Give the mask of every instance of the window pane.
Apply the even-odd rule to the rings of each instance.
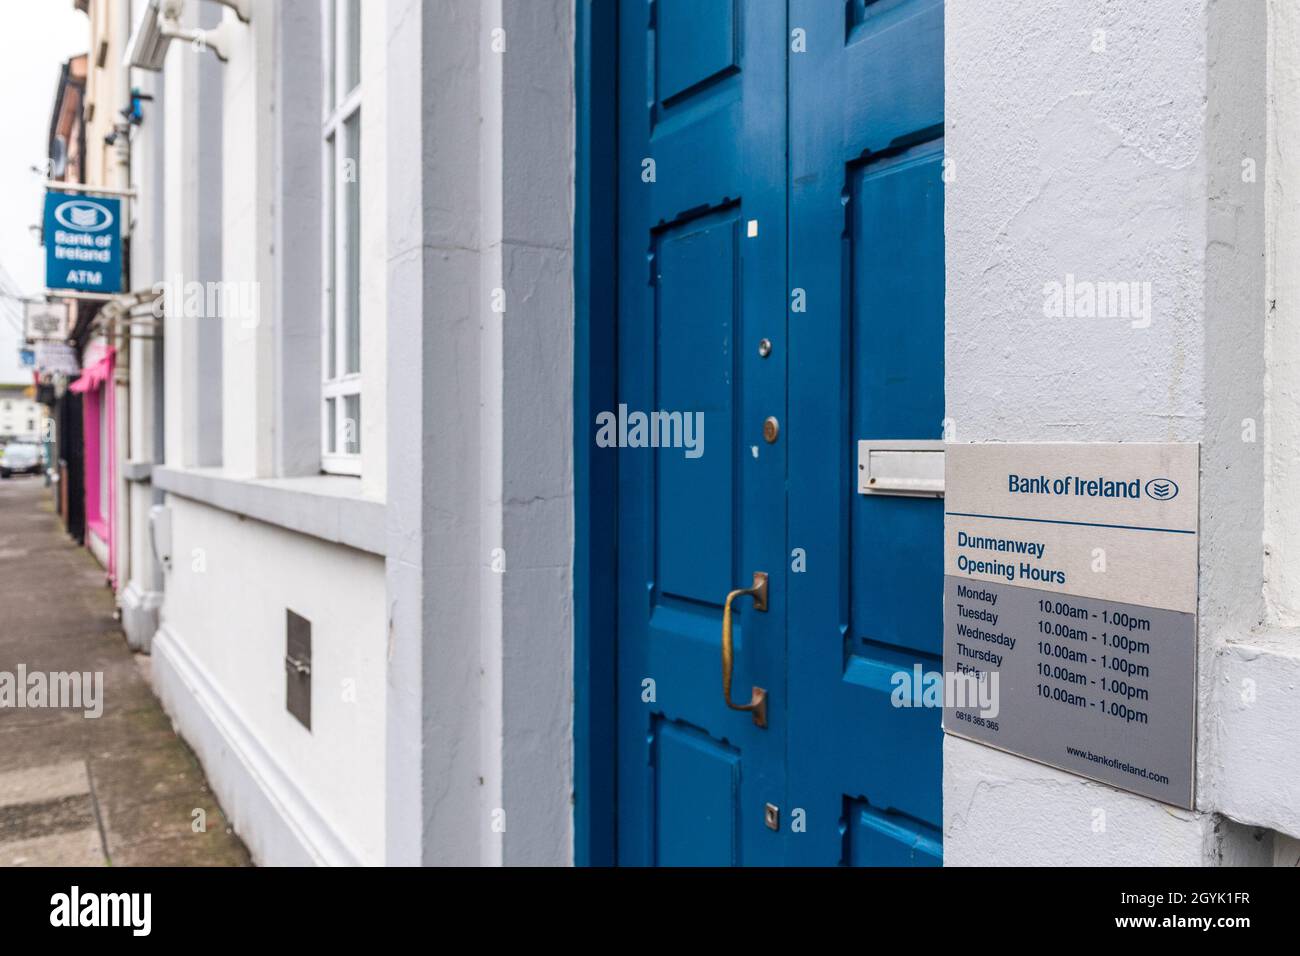
[[[326,194],[331,204],[324,212],[327,221],[325,278],[326,360],[324,374],[325,380],[331,380],[337,376],[337,270],[336,239],[337,235],[334,199],[336,192],[337,173],[336,168],[336,139],[332,137],[326,141],[327,190]]]
[[[345,416],[344,421],[344,451],[348,454],[360,454],[361,394],[352,394],[344,397]]]
[[[344,374],[360,372],[360,115],[359,109],[344,122],[344,142],[348,163],[343,188],[345,192],[344,203],[346,210],[346,294]]]
[[[345,0],[347,21],[346,26],[347,45],[346,60],[345,89],[349,92],[357,86],[360,80],[360,37],[361,29],[360,0]]]
[[[336,400],[331,398],[326,400],[326,448],[328,453],[333,454],[337,452],[337,423]]]

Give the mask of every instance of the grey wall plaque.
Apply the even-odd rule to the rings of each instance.
[[[946,453],[944,645],[945,675],[945,731],[1184,808],[1194,805],[1197,562],[1199,449],[1195,444],[953,444]]]

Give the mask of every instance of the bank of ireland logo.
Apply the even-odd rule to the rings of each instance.
[[[54,207],[54,218],[65,228],[85,232],[97,232],[105,230],[113,224],[114,216],[103,206],[83,200],[71,200]]]
[[[1173,480],[1166,478],[1156,478],[1147,482],[1145,486],[1145,493],[1154,500],[1164,501],[1172,499],[1177,496],[1179,490],[1178,486]]]

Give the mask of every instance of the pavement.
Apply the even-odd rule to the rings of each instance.
[[[0,480],[0,866],[123,866],[252,865],[249,856],[211,792],[196,757],[176,734],[149,686],[147,656],[132,654],[114,617],[114,600],[103,569],[89,552],[69,540],[54,512],[52,493],[38,476]]]

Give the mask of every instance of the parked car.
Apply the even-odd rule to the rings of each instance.
[[[0,456],[0,479],[7,479],[16,474],[40,474],[43,469],[43,457],[40,445],[24,442],[12,442],[6,446]]]

